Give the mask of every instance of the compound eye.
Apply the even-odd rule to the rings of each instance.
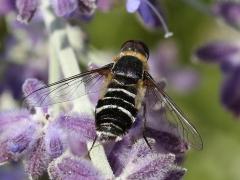
[[[148,59],[149,55],[149,50],[147,46],[141,41],[137,40],[128,40],[130,41],[126,41],[123,45],[122,44],[121,51],[134,51],[138,52],[142,54]]]
[[[138,41],[136,45],[136,46],[140,53],[143,53],[141,54],[145,55],[145,56],[148,60],[149,56],[149,49],[148,48],[143,42],[139,41]]]

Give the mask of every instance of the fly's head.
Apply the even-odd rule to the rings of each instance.
[[[147,71],[148,69],[148,65],[147,61],[149,57],[149,50],[147,46],[141,41],[137,40],[128,40],[121,46],[121,50],[119,55],[115,57],[113,57],[113,61],[117,62],[119,60],[123,57],[128,56],[132,56],[136,58],[143,63],[144,70]]]
[[[129,40],[124,43],[123,44],[121,47],[121,52],[129,52],[131,51],[136,53],[137,54],[139,53],[144,56],[146,60],[149,58],[149,50],[147,46],[141,41],[137,40]]]

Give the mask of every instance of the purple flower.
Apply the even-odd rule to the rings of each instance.
[[[156,27],[161,25],[161,22],[158,16],[162,16],[160,9],[156,9],[160,7],[158,6],[156,1],[154,0],[149,0],[151,1],[145,0],[128,0],[126,6],[128,12],[132,13],[137,11],[139,14],[144,23],[148,26],[152,27]]]
[[[163,178],[169,176],[173,177],[176,172],[176,175],[179,169],[182,173],[181,178],[184,174],[185,170],[178,167],[170,170],[163,169],[168,166],[167,164],[172,167],[172,166],[177,167],[176,164],[182,163],[183,159],[188,148],[187,143],[180,139],[180,135],[177,129],[169,124],[164,117],[163,109],[158,109],[149,111],[146,116],[147,120],[146,128],[143,128],[142,119],[141,117],[138,118],[126,136],[124,136],[123,140],[116,143],[108,154],[109,161],[113,171],[114,175],[123,179],[128,179],[128,178],[137,176],[141,177],[147,176],[152,173],[156,173],[155,177],[159,176]],[[172,156],[171,162],[164,162],[166,163],[164,167],[160,162],[163,158],[168,158]],[[147,140],[150,145],[152,149],[150,149],[146,142],[142,137],[144,133],[147,138]],[[153,165],[155,161],[159,163],[151,166],[151,158],[155,157],[152,160]],[[149,159],[149,165],[145,162],[148,157]],[[138,173],[137,171],[135,175],[135,167],[136,169],[140,168]],[[159,167],[159,172],[155,172],[154,169],[158,169]],[[162,173],[160,169],[162,169],[166,174]],[[149,176],[144,179],[150,178]],[[131,171],[132,175],[129,175]],[[181,179],[180,177],[175,179]],[[142,162],[143,164],[139,163]]]
[[[217,42],[213,42],[206,44],[198,49],[197,50],[195,55],[203,61],[206,61],[206,63],[221,63],[224,61],[230,61],[238,54],[240,54],[240,45],[237,44],[220,41],[215,41]]]
[[[27,23],[31,20],[38,7],[39,3],[39,0],[16,0],[16,5],[18,12],[18,16],[17,18],[20,22]]]
[[[98,180],[102,180],[104,179],[102,174],[92,165],[90,161],[86,160],[86,159],[68,156],[62,156],[52,162],[49,166],[48,170],[50,178],[51,179],[65,179],[72,180],[81,179]]]
[[[32,114],[26,110],[16,111],[15,113],[9,112],[0,115],[0,136],[0,164],[10,161],[16,161],[23,157],[26,171],[30,177],[35,179],[39,177],[48,169],[49,176],[53,179],[77,179],[81,178],[96,179],[104,179],[102,174],[87,160],[82,158],[87,154],[86,142],[94,139],[96,135],[95,128],[95,123],[92,117],[82,114],[61,114],[56,117],[51,114],[49,108],[45,109],[37,108],[36,113]],[[180,179],[185,174],[185,170],[177,165],[182,162],[183,157],[187,149],[186,143],[179,139],[178,132],[169,126],[168,122],[161,120],[158,127],[154,125],[154,121],[163,114],[160,108],[148,114],[148,128],[144,130],[152,149],[150,149],[142,137],[142,117],[138,117],[138,119],[127,135],[123,137],[122,141],[116,142],[112,149],[108,154],[108,159],[116,177],[120,179],[135,179],[140,176],[143,179],[154,179],[158,178],[165,179]],[[23,86],[23,92],[27,94],[40,87],[43,84],[34,79],[28,79]],[[31,102],[41,98],[41,94],[36,94],[36,96],[28,100]]]
[[[0,15],[8,15],[8,14],[13,12],[17,14],[18,15],[17,18],[19,21],[26,24],[27,23],[32,19],[35,14],[36,11],[38,7],[38,0],[29,1],[27,0],[2,0],[0,3],[1,6],[0,11]]]
[[[240,66],[232,70],[229,74],[225,76],[222,86],[221,93],[221,101],[224,105],[225,107],[231,111],[237,116],[239,116],[240,114],[240,97],[239,93],[240,89]]]
[[[185,155],[185,154],[189,148],[186,142],[184,142],[179,138],[179,134],[177,133],[172,133],[175,131],[169,127],[164,130],[162,130],[151,128],[146,128],[145,133],[146,137],[151,138],[153,138],[156,142],[154,145],[155,150],[160,153],[173,153],[175,156],[175,163],[179,164],[183,162]]]
[[[52,6],[56,14],[61,17],[61,16],[68,17],[73,15],[77,15],[90,16],[93,14],[96,8],[96,0],[51,0]]]
[[[178,69],[173,72],[174,74],[168,78],[169,83],[171,83],[172,88],[176,91],[180,93],[186,93],[194,89],[199,86],[198,85],[200,80],[198,75],[196,71],[188,67],[189,68],[184,68]]]
[[[73,17],[71,16],[80,17],[90,17],[95,11],[97,5],[96,4],[96,0],[50,0],[53,8],[56,14],[61,17]],[[18,14],[17,19],[19,21],[23,23],[28,23],[35,15],[38,10],[40,5],[40,1],[38,0],[4,0],[0,2],[1,7],[0,9],[0,13],[1,15],[5,15],[10,12],[13,11],[17,13]]]
[[[238,92],[240,91],[240,83],[239,79],[240,71],[240,47],[238,43],[228,42],[214,42],[205,45],[201,47],[196,51],[196,55],[201,61],[205,62],[218,63],[223,73],[224,80],[223,81],[221,89],[221,101],[225,107],[231,111],[236,115],[240,115],[240,96]]]
[[[58,118],[58,123],[64,131],[69,131],[69,135],[70,134],[77,137],[84,142],[95,138],[96,134],[95,133],[95,124],[94,120],[90,117],[86,115],[82,115],[81,118],[82,119],[79,119],[79,115],[73,115],[73,114],[70,116],[60,116],[59,120]]]
[[[23,121],[27,121],[29,117],[29,112],[26,110],[19,110],[21,111],[17,111],[1,112],[0,115],[0,133],[3,133],[5,129],[6,129],[12,125],[10,124],[17,123],[21,123]]]
[[[217,2],[213,7],[213,13],[217,16],[218,16],[222,19],[228,24],[233,27],[237,29],[240,29],[240,4],[239,2],[227,1],[225,2]]]
[[[88,152],[86,142],[95,138],[96,134],[95,129],[95,123],[93,118],[87,115],[74,113],[68,114],[63,112],[55,116],[50,113],[51,109],[46,106],[46,109],[36,108],[36,113],[31,114],[26,110],[17,112],[14,114],[10,112],[0,118],[0,124],[4,130],[2,133],[0,125],[0,134],[2,138],[0,142],[0,159],[2,163],[23,158],[26,171],[31,178],[39,178],[48,168],[48,173],[52,179],[77,179],[85,177],[89,179],[104,179],[102,174],[89,161],[84,158]],[[180,179],[185,173],[185,169],[179,167],[188,148],[185,141],[180,140],[178,132],[174,129],[166,125],[170,123],[164,120],[162,121],[158,118],[163,116],[162,109],[154,109],[154,112],[149,112],[148,117],[148,126],[144,131],[153,150],[150,149],[142,137],[142,118],[140,114],[136,122],[128,133],[124,136],[122,141],[117,142],[113,145],[113,149],[108,150],[108,159],[116,177],[120,179],[134,179],[139,176],[145,179],[155,179],[159,177],[162,179]],[[170,61],[175,62],[175,55],[165,51],[167,48],[160,53],[163,60],[164,67],[161,71],[155,69],[156,76],[158,72],[166,73]],[[26,95],[44,85],[35,79],[28,79],[23,86],[23,91]],[[39,101],[42,95],[36,93],[28,103]],[[19,119],[26,119],[22,125]],[[21,124],[24,128],[16,130]],[[108,145],[103,144],[107,150]],[[161,121],[156,122],[156,118]],[[155,126],[155,124],[160,124],[160,126]]]
[[[67,149],[71,150],[76,154],[87,155],[86,141],[95,138],[95,128],[93,119],[85,115],[73,114],[58,115],[58,117],[54,117],[53,115],[49,114],[50,110],[38,108],[34,114],[32,114],[26,110],[18,110],[14,112],[7,112],[0,114],[0,165],[9,161],[16,161],[23,157],[26,171],[30,177],[35,179],[41,176],[47,169],[52,160],[62,155]],[[28,79],[23,86],[24,93],[37,89],[41,84],[40,82],[34,79]],[[73,142],[69,141],[69,139],[75,139],[81,140],[74,143],[79,143],[79,146],[73,146]],[[36,94],[35,98],[28,101],[42,98],[40,94]]]
[[[30,114],[26,111],[19,111],[12,114],[11,112],[7,112],[1,115],[1,126],[6,128],[3,130],[5,131],[1,131],[0,145],[0,163],[4,163],[8,161],[14,160],[16,161],[17,160],[26,153],[28,148],[33,144],[34,144],[35,139],[39,125],[31,120],[30,118]]]
[[[171,115],[167,115],[167,109],[156,102],[154,94],[153,97],[148,99],[148,101],[146,101],[146,105],[149,106],[148,111],[146,115],[146,120],[147,118],[146,125],[144,132],[145,136],[147,137],[155,140],[155,144],[153,145],[153,149],[158,152],[161,153],[173,153],[175,156],[176,163],[180,163],[183,161],[185,154],[189,148],[188,143],[180,137],[182,137],[182,130],[178,129],[176,124],[171,120],[173,120]],[[147,95],[150,97],[152,96]]]
[[[51,160],[50,156],[46,153],[46,145],[44,139],[44,134],[40,134],[40,136],[33,145],[29,151],[25,159],[25,169],[31,179],[36,179],[42,175],[46,170]]]
[[[170,33],[169,31],[165,21],[165,19],[161,10],[160,7],[159,3],[155,0],[127,0],[126,4],[126,8],[129,13],[133,13],[136,12],[138,13],[140,18],[144,23],[147,27],[154,28],[161,26],[162,26],[165,32],[165,37],[173,36],[172,35],[171,31]]]
[[[149,61],[149,65],[150,71],[152,75],[157,82],[161,82],[165,79],[167,80],[167,84],[174,90],[179,93],[185,93],[192,90],[192,89],[196,88],[200,81],[197,72],[192,69],[188,67],[183,68],[178,65],[177,63],[179,55],[179,54],[176,43],[173,41],[164,41],[160,43],[159,44],[156,50],[150,56]]]
[[[175,155],[170,153],[159,153],[149,148],[144,140],[140,139],[134,143],[125,139],[117,143],[116,143],[109,155],[109,159],[111,167],[113,168],[116,179],[172,179],[176,180],[181,179],[184,174],[186,170],[176,165],[175,160]],[[66,153],[51,162],[48,168],[48,172],[51,179],[84,179],[82,178],[91,179],[104,179],[103,175],[87,160],[77,157],[70,156],[68,153]],[[149,141],[152,145],[155,143],[153,139],[149,139]]]
[[[184,175],[185,170],[179,167],[174,163],[175,159],[175,155],[173,154],[159,153],[154,150],[151,150],[147,145],[144,139],[140,139],[135,143],[133,145],[126,140],[119,143],[115,145],[112,151],[109,156],[111,165],[114,167],[114,174],[120,179],[166,179],[172,176],[173,172],[180,171],[182,172],[182,175]],[[155,141],[149,138],[149,143],[153,145]],[[176,179],[181,179],[182,176]]]
[[[63,130],[59,127],[57,123],[52,123],[48,128],[45,135],[45,143],[47,155],[48,153],[50,157],[55,158],[59,157],[65,150],[67,147],[67,135],[64,130]]]

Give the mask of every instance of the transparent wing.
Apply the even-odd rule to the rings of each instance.
[[[200,135],[194,126],[189,122],[187,118],[181,110],[168,95],[164,91],[161,86],[158,85],[153,79],[150,74],[146,72],[145,75],[146,82],[147,86],[147,93],[145,94],[151,94],[153,98],[149,101],[149,100],[147,101],[152,103],[151,109],[155,106],[159,106],[160,105],[164,110],[164,114],[166,115],[166,119],[177,128],[180,138],[188,143],[189,143],[189,145],[195,149],[200,150],[203,148],[203,144],[202,139]]]
[[[45,84],[40,85],[37,89],[28,91],[29,92],[24,92],[25,96],[23,100],[25,104],[36,107],[43,107],[54,104],[73,100],[77,98],[85,95],[91,93],[95,93],[99,91],[99,86],[98,82],[102,79],[110,72],[113,65],[112,63],[103,67],[89,71],[81,73],[76,75],[47,85]]]

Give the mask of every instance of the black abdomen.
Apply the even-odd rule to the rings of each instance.
[[[116,139],[118,137],[125,134],[131,127],[135,120],[137,114],[137,110],[135,107],[135,101],[137,93],[137,84],[139,80],[143,78],[143,65],[141,61],[135,57],[131,56],[124,56],[117,61],[112,69],[113,78],[107,88],[106,93],[103,98],[99,100],[97,105],[95,114],[96,126],[97,133],[100,140]]]
[[[107,91],[104,97],[98,101],[95,114],[96,118],[96,129],[99,134],[99,138],[103,140],[111,139],[115,139],[115,138],[124,134],[130,129],[135,119],[137,113],[137,109],[135,107],[135,99],[137,92],[136,85],[130,85],[128,86],[120,84],[115,81],[117,79],[113,79],[113,81],[108,85]]]

